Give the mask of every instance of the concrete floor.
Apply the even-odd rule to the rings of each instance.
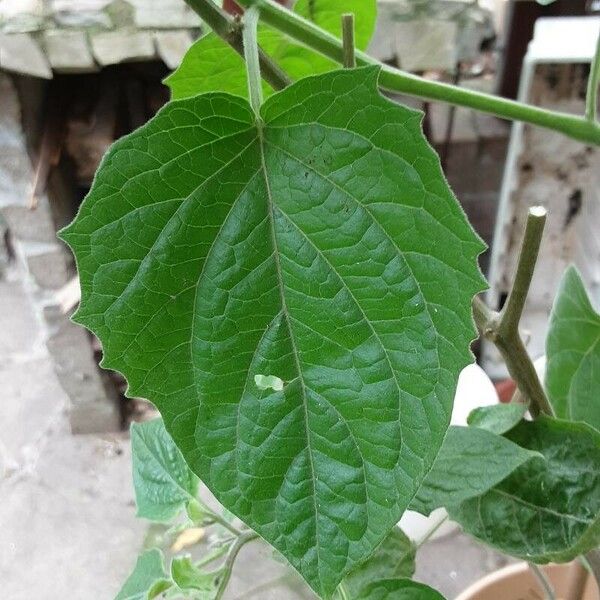
[[[28,290],[22,288],[14,274],[14,264],[0,279],[0,565],[1,598],[9,600],[110,600],[115,595],[134,563],[147,531],[147,524],[136,520],[130,472],[130,448],[127,435],[72,436],[68,423],[68,401],[55,376]],[[476,544],[463,535],[456,533],[425,545],[418,556],[417,578],[434,586],[450,599],[471,582],[504,563],[504,559]],[[272,558],[272,551],[265,544],[255,543],[243,549],[233,576],[227,599],[290,600],[315,598],[298,577]]]

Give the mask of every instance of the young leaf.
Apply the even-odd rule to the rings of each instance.
[[[426,585],[407,579],[400,578],[396,579],[385,579],[374,582],[364,588],[357,600],[444,600],[443,596],[438,592]]]
[[[284,554],[321,596],[331,595],[343,577],[378,546],[401,516],[432,463],[447,429],[458,373],[472,358],[469,345],[474,336],[470,301],[485,286],[476,261],[484,245],[474,233],[444,179],[438,159],[421,134],[421,114],[388,101],[377,92],[378,68],[368,67],[307,78],[266,100],[259,124],[246,100],[224,94],[207,94],[169,104],[143,128],[112,146],[75,221],[62,235],[76,252],[83,297],[76,319],[100,336],[105,354],[103,365],[126,374],[130,394],[149,398],[159,407],[168,429],[190,465],[223,504]],[[254,376],[265,373],[285,381],[283,391],[257,389]]]
[[[151,600],[170,588],[172,584],[164,568],[164,559],[162,553],[157,549],[153,549],[145,552],[139,556],[133,571],[117,595],[115,600]]]
[[[185,592],[194,591],[194,597],[198,600],[212,600],[217,589],[217,582],[215,573],[206,573],[197,568],[193,563],[190,556],[174,557],[171,564],[171,577],[180,590]]]
[[[178,68],[163,81],[171,90],[172,99],[179,99],[192,97],[198,94],[218,90],[226,91],[232,94],[245,97],[248,93],[244,59],[215,33],[210,31],[193,43],[184,56]],[[268,85],[264,84],[263,89],[265,95],[272,91]]]
[[[459,522],[467,532],[508,554],[538,563],[569,561],[600,544],[600,433],[583,423],[573,423],[540,416],[535,422],[522,422],[507,434],[512,441],[525,448],[537,451],[544,455],[545,461],[536,460],[527,462],[509,477],[484,495],[466,501],[456,508],[449,508],[451,518]]]
[[[213,32],[210,32],[197,41],[189,48],[180,65],[165,81],[171,90],[173,99],[180,99],[192,97],[198,94],[217,90],[247,97],[247,82],[244,61],[229,45]],[[375,29],[376,15],[376,0],[298,0],[293,8],[295,12],[327,31],[337,36],[341,35],[341,14],[349,12],[355,13],[355,42],[357,49],[365,50]],[[259,42],[264,51],[294,80],[335,69],[336,64],[322,55],[295,43],[277,31],[261,26],[259,30]],[[265,97],[274,92],[267,84],[263,82],[263,93]]]
[[[580,276],[575,267],[569,267],[564,275],[552,311],[546,346],[547,363],[545,379],[545,385],[551,402],[558,417],[569,420],[586,422],[600,431],[600,315],[593,307],[588,297]]]
[[[479,407],[473,410],[468,416],[467,421],[470,426],[489,431],[498,435],[502,435],[514,427],[521,421],[528,410],[527,405],[522,403],[512,403],[508,404],[500,404],[489,406]]]
[[[163,522],[170,520],[196,496],[198,489],[198,479],[189,468],[182,455],[165,428],[161,418],[142,423],[133,423],[131,428],[133,477],[138,516],[154,521]]]
[[[410,508],[425,515],[429,515],[436,508],[456,505],[465,500],[481,494],[493,487],[526,462],[534,458],[542,459],[540,454],[523,448],[507,439],[482,429],[452,426],[449,430],[444,442],[431,470],[427,475]]]
[[[381,544],[369,558],[353,570],[344,580],[344,584],[349,600],[356,600],[362,597],[362,592],[364,587],[374,581],[396,578],[410,578],[414,573],[416,548],[414,544],[399,527],[394,527]]]

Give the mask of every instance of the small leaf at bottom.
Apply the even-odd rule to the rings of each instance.
[[[153,549],[145,552],[138,557],[135,567],[133,571],[114,600],[150,600],[154,598],[171,587],[172,583],[168,577],[164,567],[164,561],[162,553],[157,549]]]
[[[165,428],[161,418],[146,422],[132,424],[131,430],[133,477],[138,516],[154,521],[162,522],[170,520],[194,498],[198,489],[198,479],[189,468],[182,455]]]

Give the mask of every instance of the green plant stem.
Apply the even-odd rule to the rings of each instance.
[[[473,109],[506,119],[526,122],[560,132],[572,138],[600,146],[600,124],[591,122],[587,119],[565,113],[551,111],[526,104],[448,84],[428,80],[383,64],[362,52],[356,50],[356,60],[358,65],[378,65],[382,68],[379,80],[380,86],[387,90]],[[261,8],[261,20],[305,46],[339,63],[343,63],[344,58],[342,41],[314,24],[271,0],[237,0],[239,4],[245,7],[256,5]]]
[[[211,552],[204,556],[198,561],[194,563],[197,568],[201,568],[222,557],[227,551],[227,546],[223,545],[211,551]]]
[[[521,391],[529,401],[532,414],[536,416],[541,413],[552,415],[553,411],[536,371],[520,336],[518,327],[537,258],[546,218],[546,210],[541,207],[534,207],[529,210],[525,232],[518,261],[514,284],[503,310],[499,313],[490,310],[480,298],[475,298],[473,304],[474,317],[481,334],[495,344],[502,356],[512,377]]]
[[[349,600],[349,595],[347,590],[343,581],[341,581],[337,589],[339,597],[340,600]]]
[[[343,54],[343,66],[346,68],[356,68],[355,42],[355,35],[354,14],[352,13],[342,14],[342,32]]]
[[[544,592],[545,600],[556,600],[556,595],[552,585],[548,578],[544,572],[539,566],[535,564],[530,562],[528,563],[531,570],[540,584]]]
[[[216,523],[220,525],[234,535],[237,536],[241,535],[242,531],[230,524],[227,520],[213,512],[211,512],[210,517]]]
[[[600,31],[597,40],[595,55],[591,64],[586,97],[586,112],[585,110],[586,119],[596,125],[597,118],[598,96],[598,91],[600,84]]]
[[[246,531],[241,533],[237,539],[231,547],[223,565],[222,574],[217,591],[215,595],[215,600],[221,600],[227,588],[231,577],[234,564],[237,557],[244,545],[258,538],[258,534],[252,531]]]
[[[244,57],[244,51],[241,25],[239,21],[231,17],[211,0],[184,0],[214,32],[233,48],[240,56]],[[264,80],[276,90],[281,90],[292,82],[281,68],[259,48],[260,71]]]
[[[259,9],[255,7],[251,7],[244,14],[243,40],[244,46],[244,54],[246,65],[250,103],[256,115],[260,116],[260,108],[263,101],[257,35],[257,27],[260,14]]]
[[[526,223],[525,230],[517,265],[517,269],[512,287],[505,304],[500,314],[500,321],[498,327],[498,332],[505,336],[518,328],[536,264],[547,215],[546,208],[538,206],[530,208]]]

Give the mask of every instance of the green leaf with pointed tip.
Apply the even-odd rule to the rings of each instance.
[[[549,398],[558,417],[569,420],[585,422],[600,431],[600,315],[593,307],[586,292],[581,277],[575,267],[569,267],[563,277],[552,310],[546,345],[547,364],[545,378],[545,385]]]
[[[131,395],[150,398],[160,410],[167,428],[189,464],[222,503],[282,553],[320,595],[328,597],[352,568],[370,555],[398,521],[437,454],[448,425],[458,374],[473,359],[468,346],[475,335],[471,311],[472,297],[485,286],[476,262],[483,247],[446,183],[437,157],[422,135],[420,113],[386,100],[377,90],[378,68],[369,67],[306,78],[265,101],[258,126],[246,99],[215,93],[170,103],[143,128],[112,146],[74,223],[62,235],[76,252],[83,297],[76,319],[99,335],[105,354],[103,365],[126,374]],[[286,382],[282,391],[258,389],[253,376],[266,373]]]
[[[431,470],[427,475],[410,508],[427,516],[436,508],[456,505],[465,500],[484,493],[506,478],[521,465],[534,458],[541,459],[540,453],[525,449],[505,438],[482,429],[467,427],[451,426]]]
[[[180,65],[165,81],[171,90],[173,99],[189,98],[203,92],[221,91],[246,97],[248,92],[245,64],[241,56],[212,31],[193,43],[186,53]],[[358,49],[365,50],[374,32],[377,11],[376,0],[298,0],[293,8],[296,13],[313,22],[323,29],[337,36],[341,36],[341,15],[352,11],[355,15],[355,44]],[[303,46],[298,45],[279,32],[264,26],[259,26],[259,42],[262,49],[294,80],[338,68],[335,62]],[[263,92],[265,97],[274,92],[264,81]]]
[[[147,422],[132,424],[131,430],[133,477],[138,516],[157,522],[166,522],[178,514],[196,496],[198,489],[198,479],[190,469],[179,450],[166,430],[162,419],[155,419]]]
[[[115,600],[151,600],[170,588],[172,584],[164,568],[164,558],[162,554],[158,549],[153,549],[143,553],[137,560],[135,567],[133,571],[115,598]]]
[[[507,437],[524,448],[541,452],[546,460],[529,461],[493,489],[483,495],[466,501],[456,508],[449,508],[450,517],[459,522],[467,532],[507,554],[537,563],[567,562],[600,544],[600,433],[585,424],[557,420],[540,416],[535,422],[522,422],[508,433]]]
[[[210,31],[193,43],[184,56],[178,68],[163,81],[171,89],[172,99],[178,99],[192,97],[198,94],[218,90],[245,97],[248,93],[244,59],[216,34]],[[267,84],[263,84],[263,92],[267,94],[273,92]]]
[[[364,588],[357,600],[445,600],[440,593],[426,585],[408,579],[398,578],[396,579],[386,579],[374,582]]]
[[[185,592],[194,591],[193,597],[197,600],[212,600],[216,594],[217,588],[217,577],[215,573],[206,573],[202,571],[194,565],[190,556],[181,556],[172,559],[171,568],[171,577],[180,590]]]
[[[394,527],[380,545],[370,557],[351,572],[344,580],[344,584],[349,600],[356,600],[360,598],[363,588],[372,582],[384,579],[399,578],[410,578],[414,573],[416,548],[414,544],[399,527]]]
[[[470,426],[489,431],[498,435],[502,435],[514,427],[521,421],[528,410],[527,404],[519,403],[509,403],[475,408],[468,416],[467,421]]]

